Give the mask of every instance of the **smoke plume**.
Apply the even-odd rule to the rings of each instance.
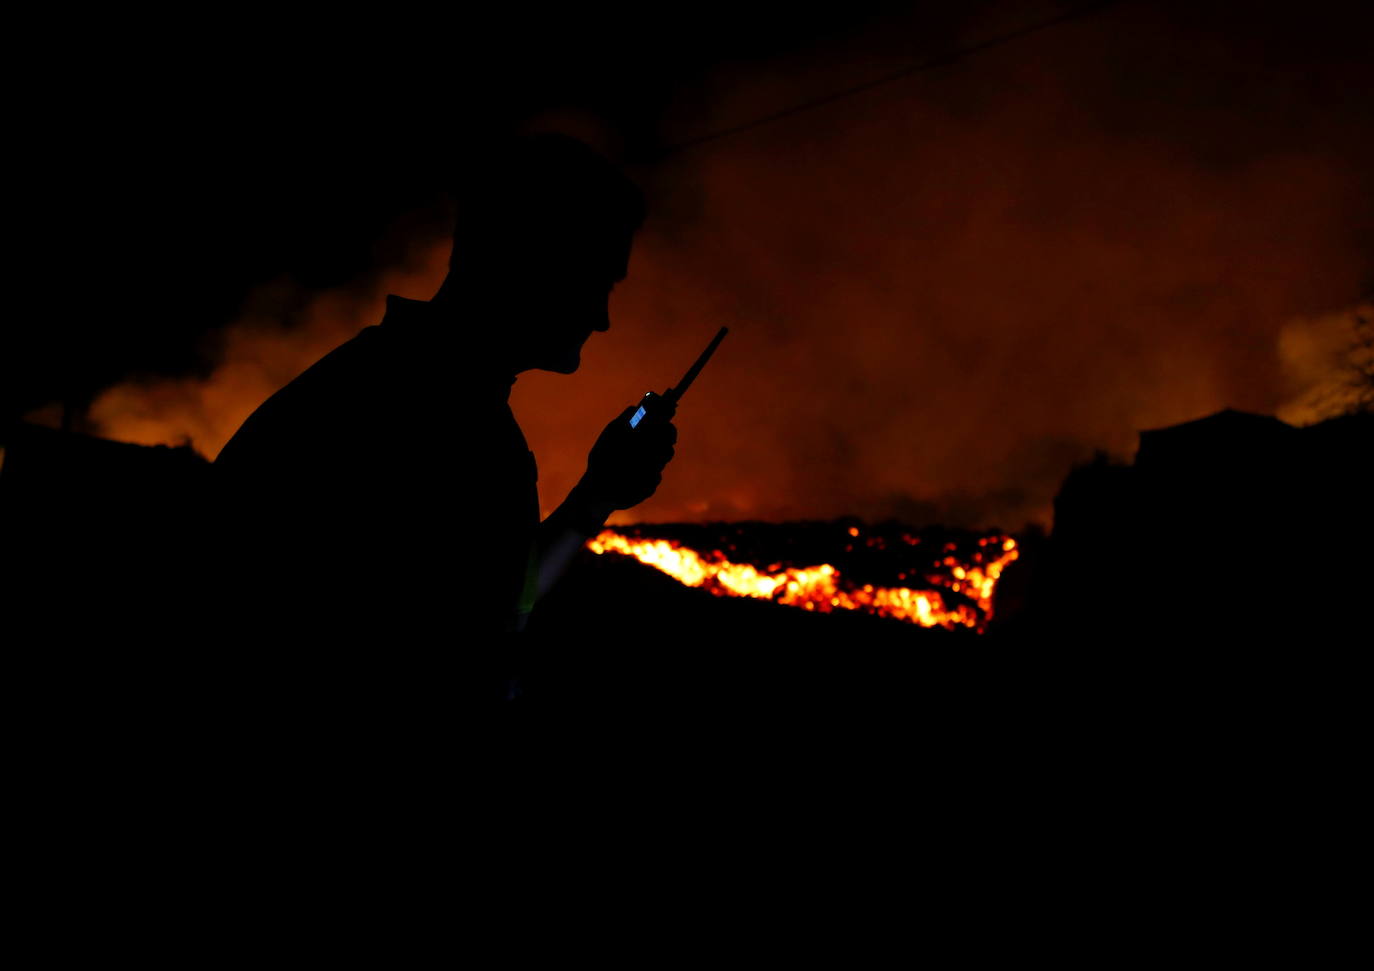
[[[1129,457],[1137,431],[1182,422],[1228,407],[1287,416],[1320,382],[1340,329],[1325,313],[1359,299],[1374,240],[1374,137],[1366,113],[1369,73],[1347,53],[1274,55],[1275,23],[1231,31],[1176,7],[1124,4],[1099,15],[814,111],[685,151],[635,173],[649,190],[651,213],[611,304],[612,330],[589,341],[576,376],[530,373],[520,376],[511,401],[540,463],[540,491],[547,513],[575,481],[599,428],[646,391],[670,387],[721,324],[733,331],[678,410],[679,451],[657,496],[616,521],[827,518],[844,514],[1008,528],[1049,520],[1051,497],[1069,466],[1100,449]],[[257,403],[317,357],[380,316],[387,291],[427,300],[441,280],[448,244],[419,240],[405,266],[384,267],[352,289],[314,294],[262,293],[227,335],[221,367],[206,381],[127,383],[108,390],[92,413],[106,434],[139,442],[191,440],[211,456]],[[849,38],[826,55],[723,68],[683,95],[663,122],[665,130],[723,127],[838,84],[875,76],[898,57],[887,34]]]

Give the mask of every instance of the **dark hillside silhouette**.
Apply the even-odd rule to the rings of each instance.
[[[1054,531],[1034,586],[1034,611],[1040,636],[1066,639],[1107,650],[1125,642],[1150,639],[1163,652],[1268,655],[1355,647],[1344,633],[1369,627],[1370,544],[1374,537],[1371,497],[1374,493],[1374,414],[1350,415],[1299,429],[1267,416],[1227,410],[1186,424],[1141,432],[1138,453],[1132,466],[1115,466],[1103,457],[1069,474],[1056,499]]]

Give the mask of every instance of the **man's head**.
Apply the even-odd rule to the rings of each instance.
[[[579,140],[557,132],[510,137],[469,169],[457,193],[458,213],[449,273],[436,302],[478,302],[485,318],[478,325],[501,329],[501,338],[516,352],[519,369],[537,368],[571,374],[580,364],[580,348],[592,332],[608,329],[607,303],[612,286],[626,275],[633,235],[647,214],[642,191],[609,161]]]

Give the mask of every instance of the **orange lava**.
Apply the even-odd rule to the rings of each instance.
[[[703,555],[673,540],[635,540],[612,530],[604,530],[586,544],[597,555],[609,552],[632,556],[689,586],[701,587],[718,596],[747,596],[823,613],[839,610],[857,610],[927,627],[970,628],[981,632],[992,615],[992,596],[997,581],[1006,565],[1019,557],[1015,541],[1008,537],[985,538],[978,543],[985,551],[975,554],[976,564],[965,564],[948,555],[941,562],[952,569],[948,578],[934,574],[928,578],[933,585],[944,585],[976,602],[976,607],[963,603],[948,605],[938,590],[846,584],[837,569],[828,562],[812,567],[762,571],[751,565],[731,562],[718,550]]]

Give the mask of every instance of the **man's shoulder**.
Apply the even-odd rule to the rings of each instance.
[[[327,353],[307,368],[285,387],[288,388],[328,381],[352,383],[355,377],[361,377],[385,370],[389,366],[388,342],[384,329],[377,325],[372,325],[365,328]]]
[[[412,454],[411,462],[432,461],[424,456],[443,451],[461,466],[478,457],[515,452],[523,461],[528,447],[508,402],[509,388],[489,376],[473,374],[439,347],[419,347],[374,324],[328,353],[272,395],[253,412],[220,453],[216,465],[238,464],[260,456],[276,464],[317,460],[310,458],[342,450],[357,455],[362,448]]]
[[[269,397],[265,403],[307,402],[306,395],[316,395],[332,390],[354,392],[363,391],[376,386],[376,377],[385,375],[390,368],[387,340],[379,326],[372,324],[325,354]]]
[[[329,352],[271,395],[250,414],[216,459],[218,465],[232,464],[259,450],[278,451],[282,442],[289,443],[292,450],[297,451],[326,436],[330,427],[344,422],[356,424],[356,412],[374,412],[385,395],[378,393],[390,382],[385,339],[377,325],[366,328]]]

